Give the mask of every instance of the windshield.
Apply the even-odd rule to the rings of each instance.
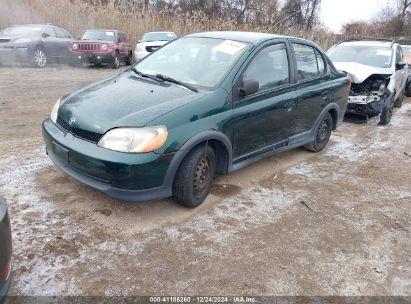
[[[162,74],[183,82],[208,88],[212,88],[218,85],[223,79],[229,71],[232,66],[244,51],[248,45],[247,43],[221,39],[188,37],[178,39],[161,48],[147,57],[136,65],[137,69],[144,73],[153,75]]]
[[[86,31],[83,35],[81,39],[82,40],[98,40],[111,41],[115,41],[115,32],[111,31]]]
[[[1,32],[5,35],[27,36],[33,36],[40,35],[42,31],[42,27],[30,26],[18,26],[14,27],[11,27],[7,28]]]
[[[404,61],[409,64],[411,64],[411,46],[402,46],[403,53],[404,57]]]
[[[391,66],[392,56],[392,49],[388,47],[362,46],[344,46],[340,45],[330,50],[327,54],[333,62],[353,62],[374,67],[381,68],[387,68]]]
[[[143,37],[141,41],[143,42],[158,41],[170,41],[176,38],[174,34],[172,33],[146,33]]]

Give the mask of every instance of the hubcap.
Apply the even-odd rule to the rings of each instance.
[[[44,67],[46,65],[47,61],[46,54],[41,50],[36,50],[34,54],[34,60],[35,64],[39,67]]]
[[[203,195],[208,185],[210,177],[210,168],[208,159],[205,157],[198,162],[195,173],[194,174],[194,181],[193,186],[194,194],[197,198]]]
[[[323,120],[323,121],[320,126],[317,135],[317,141],[320,143],[324,142],[327,138],[328,134],[329,124],[327,120]]]

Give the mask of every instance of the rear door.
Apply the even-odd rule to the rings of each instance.
[[[57,40],[56,34],[53,28],[49,26],[48,26],[43,29],[43,34],[46,34],[46,36],[42,36],[41,40],[43,45],[44,45],[47,56],[54,59],[58,57],[59,51],[57,45],[58,45]]]
[[[330,91],[329,82],[330,76],[326,73],[327,67],[323,55],[313,46],[297,41],[293,41],[292,47],[296,63],[295,68],[296,80],[298,84],[298,89],[296,90],[297,98],[296,113],[295,122],[296,134],[303,135],[308,132],[313,128],[314,124],[325,105],[329,102],[333,92]],[[296,138],[294,143],[304,139],[304,135]]]
[[[238,162],[279,147],[287,145],[289,137],[294,134],[293,121],[294,121],[295,89],[293,82],[293,77],[290,50],[285,41],[273,43],[262,47],[249,61],[246,66],[237,79],[233,89],[234,134],[233,139],[233,152],[234,162]],[[256,80],[259,84],[259,88],[258,92],[249,96],[242,97],[237,93],[246,80]]]

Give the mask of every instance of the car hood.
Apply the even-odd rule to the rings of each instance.
[[[33,39],[33,37],[29,37],[20,35],[4,35],[0,34],[0,42],[2,41],[6,42],[7,40],[7,42],[12,41],[16,39],[23,38],[29,38]]]
[[[76,40],[78,41],[74,41],[74,43],[86,43],[103,44],[111,44],[115,43],[114,41],[104,40]]]
[[[138,45],[141,46],[145,47],[146,46],[161,46],[169,42],[170,41],[149,41],[147,42],[139,42]]]
[[[152,80],[147,80],[139,77],[130,72],[125,72],[117,76],[96,83],[71,94],[63,98],[59,111],[59,117],[67,123],[71,122],[71,127],[78,128],[102,134],[111,129],[117,127],[143,127],[153,120],[173,110],[198,99],[209,93],[206,91],[196,93],[178,85],[167,83],[158,83]]]
[[[379,68],[361,64],[352,62],[333,62],[334,66],[339,70],[349,73],[351,76],[351,81],[354,83],[361,83],[371,76],[375,74],[386,75],[391,75],[392,73],[391,68]]]

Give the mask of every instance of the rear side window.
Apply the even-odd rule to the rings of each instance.
[[[126,39],[124,34],[119,32],[118,35],[119,41],[122,42],[126,42]]]
[[[293,47],[296,58],[297,68],[297,80],[299,81],[316,77],[323,75],[325,72],[325,64],[323,59],[320,53],[311,46],[301,44],[293,43]]]
[[[289,83],[289,71],[287,51],[285,44],[281,43],[281,44],[272,45],[267,47],[258,53],[253,59],[243,74],[243,80],[255,80],[259,82],[259,91],[264,91]]]

